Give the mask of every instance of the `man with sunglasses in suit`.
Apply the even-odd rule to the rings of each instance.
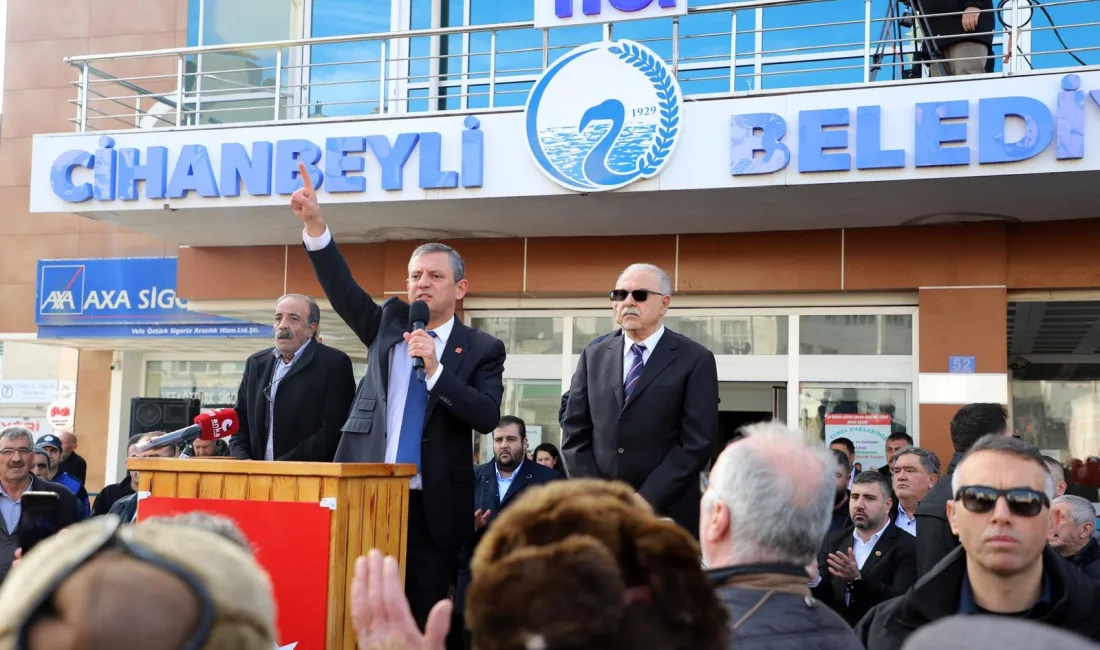
[[[348,412],[354,393],[354,377],[351,361],[347,354],[316,341],[321,311],[315,300],[300,294],[286,294],[277,301],[274,316],[275,346],[252,355],[246,362],[235,409],[240,420],[239,431],[230,438],[229,446],[233,457],[244,460],[329,462],[333,460],[341,435],[340,428]]]
[[[910,634],[921,627],[950,616],[980,614],[1029,619],[1100,641],[1100,585],[1075,569],[1046,544],[1055,484],[1037,448],[1021,440],[1003,435],[987,435],[972,446],[952,476],[952,499],[946,505],[951,529],[959,538],[962,546],[952,551],[907,593],[873,608],[855,629],[867,650],[898,650]]]
[[[700,344],[666,328],[663,322],[671,300],[672,287],[668,274],[651,264],[634,264],[624,270],[610,294],[615,318],[621,329],[608,337],[589,344],[582,353],[570,387],[563,424],[562,452],[573,477],[616,479],[630,484],[660,515],[671,518],[694,535],[698,535],[700,495],[698,478],[713,451],[718,425],[718,388],[715,355]]]

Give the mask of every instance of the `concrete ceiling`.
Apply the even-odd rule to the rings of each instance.
[[[683,191],[642,192],[493,199],[434,200],[364,204],[333,204],[325,207],[326,219],[340,242],[351,243],[392,240],[595,235],[638,234],[675,234],[871,227],[987,219],[1034,221],[1096,217],[1095,189],[1100,183],[1100,172],[1070,173],[901,181]],[[185,246],[291,245],[300,242],[301,225],[286,206],[80,213]]]

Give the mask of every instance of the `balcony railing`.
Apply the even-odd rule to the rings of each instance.
[[[914,15],[906,0],[753,0],[691,9],[685,17],[541,30],[526,22],[82,56],[65,59],[79,74],[73,121],[78,131],[159,128],[348,116],[374,118],[412,114],[512,110],[523,106],[534,82],[548,65],[575,46],[600,39],[629,38],[645,44],[671,63],[688,99],[701,99],[877,83],[950,74],[952,65],[964,60],[984,63],[987,76],[1005,76],[1076,67],[1100,67],[1100,0],[997,0],[992,30],[970,34],[993,36],[990,55],[960,59],[925,60],[942,54],[928,27],[936,15]],[[941,15],[962,22],[962,12]]]

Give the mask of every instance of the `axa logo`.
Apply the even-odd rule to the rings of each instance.
[[[84,265],[59,265],[57,266],[42,266],[41,273],[39,311],[40,315],[78,315],[83,313],[85,269]]]
[[[615,190],[639,180],[655,177],[667,164],[679,140],[682,93],[675,76],[662,58],[641,44],[627,40],[584,45],[572,50],[547,69],[530,94],[525,112],[525,126],[529,147],[537,166],[555,182],[573,191],[586,192]]]

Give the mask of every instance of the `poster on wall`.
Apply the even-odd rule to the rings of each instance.
[[[825,432],[826,444],[831,444],[833,440],[842,437],[850,439],[855,446],[856,462],[861,464],[864,471],[876,469],[886,464],[885,451],[885,443],[891,432],[891,416],[887,414],[833,414],[825,415]]]
[[[36,440],[41,436],[46,434],[53,433],[53,428],[45,417],[0,417],[0,430],[12,426],[21,426],[30,430],[34,435]]]

